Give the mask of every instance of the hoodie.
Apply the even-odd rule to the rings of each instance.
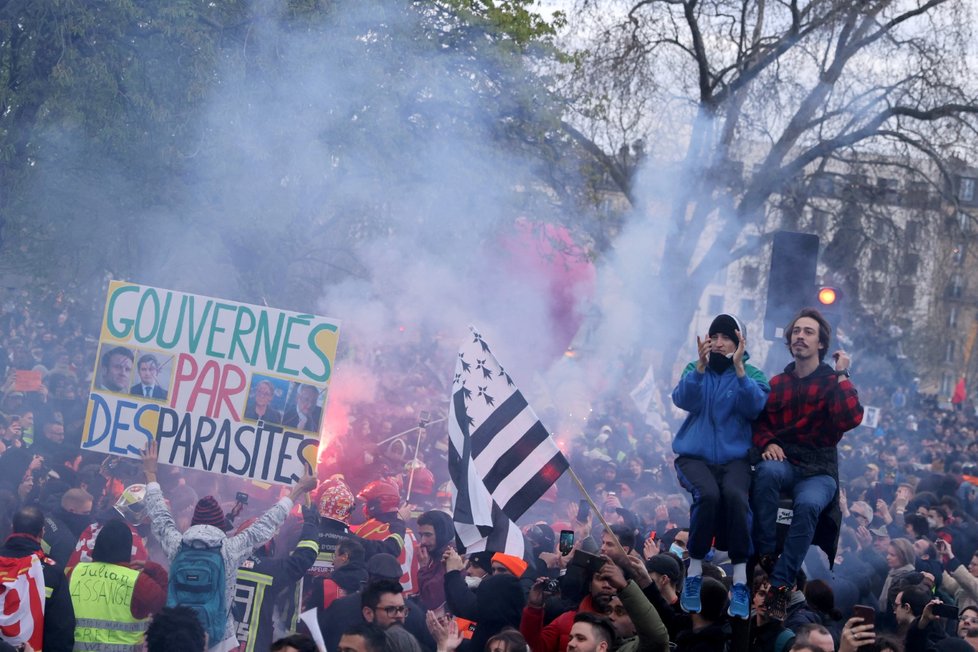
[[[419,598],[426,610],[436,609],[445,603],[445,587],[444,583],[445,567],[442,561],[442,556],[446,548],[453,540],[455,535],[454,524],[451,517],[446,513],[438,511],[431,511],[423,514],[424,520],[431,519],[435,535],[435,550],[429,554],[427,564],[418,570],[418,581],[420,592]]]
[[[720,465],[739,459],[747,459],[752,441],[752,422],[764,409],[770,389],[767,379],[762,371],[746,363],[749,356],[745,351],[745,377],[738,377],[732,366],[720,374],[709,367],[702,373],[696,370],[695,362],[689,363],[672,394],[673,404],[689,413],[676,434],[673,444],[675,454],[701,459],[711,464]]]
[[[274,536],[293,506],[293,502],[288,496],[281,499],[245,530],[231,537],[218,528],[211,525],[192,525],[183,535],[178,530],[171,514],[165,503],[160,485],[156,481],[146,485],[145,503],[154,533],[169,561],[173,561],[183,542],[199,541],[210,547],[220,546],[225,568],[225,603],[229,609],[234,602],[235,580],[238,567],[252,554],[253,549],[267,542]],[[223,652],[237,648],[239,644],[235,635],[236,624],[230,615],[226,624],[224,641],[211,643],[210,652]]]

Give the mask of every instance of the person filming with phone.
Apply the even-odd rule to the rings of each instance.
[[[939,599],[934,599],[931,593],[921,585],[907,587],[897,595],[894,611],[899,633],[904,635],[905,650],[927,650],[936,649],[937,644],[948,636],[945,631],[945,619],[957,619],[959,610],[952,605],[945,605]]]

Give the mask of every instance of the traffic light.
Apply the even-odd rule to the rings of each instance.
[[[830,308],[835,305],[840,297],[836,288],[829,286],[821,286],[818,290],[817,295],[817,299],[820,307],[826,308]]]
[[[835,331],[837,329],[841,320],[844,309],[844,294],[841,289],[836,286],[826,285],[821,285],[816,287],[815,297],[817,302],[814,305],[832,326]]]
[[[816,270],[819,247],[819,239],[818,235],[783,231],[775,232],[773,241],[764,324],[764,338],[771,340],[780,340],[783,335],[783,330],[800,309],[813,305],[813,298],[810,293],[816,282]]]

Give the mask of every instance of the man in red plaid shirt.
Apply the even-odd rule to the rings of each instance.
[[[830,347],[831,327],[818,310],[806,308],[797,315],[785,331],[785,339],[794,361],[770,381],[771,389],[765,409],[753,426],[753,443],[762,455],[756,467],[751,500],[754,517],[754,544],[762,565],[770,574],[771,591],[766,604],[769,617],[783,620],[791,587],[816,533],[816,526],[823,511],[838,510],[838,468],[837,445],[844,433],[860,424],[864,412],[849,376],[850,357],[842,350],[833,353],[834,367],[822,361]],[[775,561],[778,504],[781,492],[792,493],[793,515],[780,557]],[[838,537],[838,528],[833,531],[834,543]]]

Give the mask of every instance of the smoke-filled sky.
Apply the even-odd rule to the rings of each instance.
[[[196,145],[181,152],[187,181],[169,206],[132,216],[147,258],[131,281],[239,300],[267,300],[278,307],[315,312],[341,320],[340,361],[332,382],[330,405],[375,399],[377,374],[364,365],[365,352],[394,344],[438,341],[441,346],[425,348],[428,368],[449,382],[454,368],[454,351],[474,324],[538,410],[581,419],[590,400],[613,386],[629,363],[625,392],[639,379],[665,329],[685,329],[670,314],[670,296],[651,296],[647,280],[670,228],[664,212],[628,216],[617,240],[593,262],[560,224],[591,220],[557,197],[543,181],[557,167],[567,185],[586,183],[569,175],[577,166],[573,162],[548,160],[538,145],[548,136],[545,126],[530,139],[521,124],[549,125],[553,118],[544,84],[520,58],[496,49],[486,36],[468,34],[447,23],[419,25],[421,3],[345,0],[334,3],[322,26],[282,29],[277,2],[257,2],[241,56],[229,57],[210,82],[201,115]],[[126,196],[125,170],[114,169],[89,182],[88,194],[100,198],[92,210],[126,210],[139,203]],[[639,174],[636,195],[646,198],[682,185],[651,164]],[[253,262],[264,289],[245,296],[231,260]],[[586,364],[560,356],[575,335],[591,349]],[[281,305],[271,291],[289,283],[290,305]],[[665,278],[686,276],[684,270],[656,270]],[[659,149],[657,161],[682,158]]]
[[[260,238],[294,229],[309,229],[308,239],[324,259],[358,272],[339,282],[329,282],[310,293],[306,309],[341,320],[340,363],[332,380],[330,414],[340,403],[373,400],[377,386],[370,370],[351,358],[382,346],[438,337],[443,344],[428,364],[448,381],[454,370],[454,353],[472,324],[478,326],[503,363],[532,398],[536,377],[544,373],[570,341],[593,292],[594,267],[557,222],[574,218],[539,183],[538,160],[523,155],[499,134],[515,119],[534,120],[544,95],[525,71],[483,41],[457,54],[433,45],[430,33],[423,38],[413,15],[381,2],[339,2],[329,25],[320,32],[278,34],[267,22],[257,36],[262,52],[254,71],[226,70],[215,85],[202,135],[199,194],[187,200],[217,221]],[[262,256],[290,257],[274,240],[257,247]]]

